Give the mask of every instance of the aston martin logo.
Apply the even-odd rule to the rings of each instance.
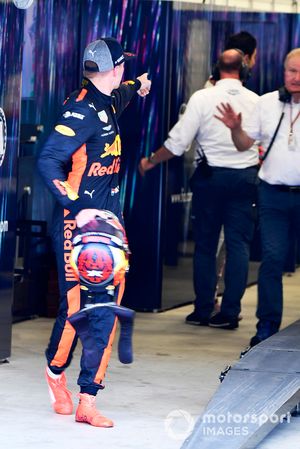
[[[4,112],[2,108],[0,108],[0,166],[2,165],[5,155],[7,139],[7,131],[6,120]]]

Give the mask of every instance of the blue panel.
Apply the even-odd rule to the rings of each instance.
[[[12,3],[0,2],[0,109],[0,195],[0,359],[10,356],[11,336],[11,311],[13,287],[13,275],[15,248],[16,211],[16,180],[20,103],[21,69],[21,54],[23,35],[24,12],[16,8]]]
[[[32,20],[30,32],[31,38],[31,46],[33,50],[33,56],[31,60],[33,74],[31,95],[35,100],[35,119],[34,123],[44,123],[46,132],[51,130],[56,117],[58,113],[58,109],[66,97],[70,92],[78,87],[78,68],[79,60],[78,37],[80,33],[79,24],[79,19],[81,2],[70,0],[39,0],[36,4],[36,9]]]
[[[23,69],[24,76],[30,77],[24,84],[22,95],[22,124],[37,125],[42,125],[44,132],[39,135],[38,142],[28,150],[32,152],[31,171],[34,172],[34,157],[53,127],[62,104],[67,95],[79,87],[79,63],[80,29],[79,25],[82,2],[74,0],[38,0],[26,18],[25,29],[25,39]],[[31,184],[32,217],[26,217],[36,220],[45,220],[50,224],[52,220],[53,199],[37,173]]]
[[[129,243],[132,253],[130,270],[124,299],[124,303],[141,310],[152,310],[160,308],[161,282],[161,215],[164,207],[163,198],[164,182],[163,167],[158,168],[142,180],[137,169],[140,158],[160,145],[167,131],[168,101],[168,83],[170,64],[169,46],[170,42],[169,27],[171,2],[130,0],[99,2],[88,0],[87,5],[82,12],[82,52],[87,43],[102,36],[112,36],[120,40],[125,49],[137,54],[136,60],[126,63],[124,79],[129,79],[147,72],[152,80],[152,93],[145,98],[136,97],[120,119],[122,142],[122,187],[121,191]]]

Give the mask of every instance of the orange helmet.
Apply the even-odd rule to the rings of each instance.
[[[125,231],[119,220],[112,212],[104,210],[99,210],[99,214],[92,220],[80,229],[73,241],[74,247],[71,254],[71,264],[76,273],[79,278],[80,283],[91,291],[101,291],[115,287],[124,279],[125,275],[129,268],[129,250]]]

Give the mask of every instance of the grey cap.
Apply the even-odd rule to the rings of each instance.
[[[110,37],[108,38],[102,38],[91,43],[85,48],[83,58],[83,69],[92,72],[104,72],[112,70],[115,66],[122,64],[126,60],[132,59],[136,56],[134,54],[125,52],[120,44],[116,39]],[[86,64],[87,60],[88,61],[95,63],[97,67],[91,67]]]

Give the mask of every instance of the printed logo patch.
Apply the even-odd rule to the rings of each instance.
[[[85,196],[86,195],[89,195],[91,199],[93,198],[93,194],[95,191],[95,189],[91,191],[91,192],[87,190],[84,191]]]
[[[63,115],[64,118],[74,117],[75,118],[82,120],[85,118],[85,115],[74,112],[68,111],[66,111]]]
[[[111,196],[113,196],[117,194],[118,192],[119,194],[119,186],[116,187],[111,189]]]
[[[109,135],[114,134],[114,133],[113,129],[112,131],[101,134],[101,137],[105,137]]]
[[[121,142],[120,135],[118,134],[115,139],[113,143],[110,145],[107,143],[105,144],[104,151],[100,156],[102,158],[104,158],[108,156],[120,156],[121,154]]]
[[[69,127],[68,127],[64,125],[57,125],[55,128],[56,131],[61,134],[67,136],[75,136],[75,134],[74,130]]]
[[[108,175],[111,175],[115,173],[119,173],[120,169],[120,159],[119,157],[114,159],[112,164],[108,166],[102,165],[101,163],[97,162],[92,163],[87,176],[90,177],[100,177]]]
[[[109,122],[108,121],[108,117],[105,111],[103,110],[99,112],[98,111],[98,116],[101,121],[105,123]]]
[[[115,65],[119,64],[125,60],[123,53],[116,61],[115,59]]]
[[[232,96],[238,95],[240,94],[239,90],[235,89],[229,89],[228,92],[229,95],[234,95]]]

